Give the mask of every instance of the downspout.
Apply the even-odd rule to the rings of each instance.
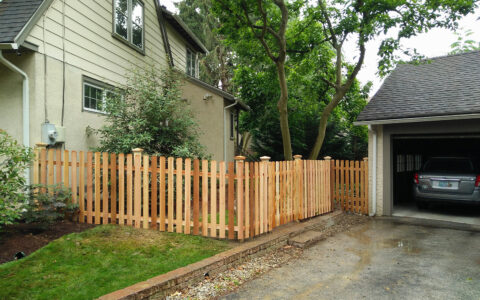
[[[19,68],[9,61],[3,56],[2,50],[0,50],[0,63],[1,63],[14,72],[17,73],[23,77],[22,101],[23,119],[23,144],[26,148],[30,146],[29,139],[29,124],[30,126],[29,117],[29,80],[27,74]],[[26,184],[29,185],[30,183],[30,173],[29,169],[25,169],[25,174]]]
[[[373,135],[373,142],[372,167],[373,171],[372,176],[372,209],[369,215],[371,216],[375,216],[376,214],[377,202],[377,191],[376,187],[377,183],[377,131],[373,129],[372,125],[368,125],[368,129]]]
[[[227,124],[226,117],[226,112],[229,108],[233,107],[238,104],[238,100],[236,99],[234,103],[228,106],[224,107],[223,115],[224,123],[223,121],[224,133],[224,161],[228,160],[227,159],[226,157],[227,155],[227,135],[226,122]]]

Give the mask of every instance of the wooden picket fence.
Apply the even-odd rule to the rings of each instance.
[[[331,173],[332,191],[332,196],[344,211],[348,211],[363,214],[368,214],[368,187],[369,183],[368,176],[368,159],[366,158],[362,161],[356,161],[332,160],[331,164],[332,175]]]
[[[268,232],[281,225],[297,220],[305,219],[330,212],[334,209],[332,193],[332,170],[333,162],[328,157],[324,160],[302,160],[300,155],[293,161],[270,162],[268,157],[263,157],[261,162],[245,162],[243,157],[237,157],[235,162],[219,162],[143,155],[141,149],[134,149],[133,154],[119,154],[67,151],[48,149],[40,144],[35,150],[35,158],[33,168],[33,183],[50,186],[60,184],[70,189],[72,193],[72,201],[79,204],[79,222],[83,223],[128,225],[165,231],[242,240]]]

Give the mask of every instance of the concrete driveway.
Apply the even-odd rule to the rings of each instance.
[[[394,223],[389,220],[374,220],[347,231],[329,238],[306,250],[301,258],[268,273],[244,285],[235,293],[226,296],[225,299],[480,299],[480,233],[449,229],[444,229]]]

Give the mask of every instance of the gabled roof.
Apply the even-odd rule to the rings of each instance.
[[[379,90],[359,115],[356,124],[387,124],[404,119],[413,121],[436,117],[447,119],[452,117],[461,118],[467,118],[476,114],[480,114],[480,51],[476,51],[454,55],[433,58],[419,65],[407,64],[399,65],[385,81]]]
[[[163,17],[164,17],[166,21],[170,23],[174,28],[177,31],[188,41],[191,46],[195,48],[196,51],[206,54],[208,51],[201,41],[198,38],[180,18],[179,16],[169,11],[164,7],[162,6]]]
[[[43,1],[44,0],[4,0],[0,2],[0,43],[17,43],[17,38],[34,14],[40,7]]]

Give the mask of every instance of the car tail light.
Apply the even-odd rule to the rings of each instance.
[[[475,187],[479,187],[480,185],[480,175],[477,175],[476,178],[475,183]]]
[[[419,184],[419,178],[418,173],[415,173],[414,176],[414,182],[417,184]],[[478,181],[480,179],[478,175],[477,178]]]

